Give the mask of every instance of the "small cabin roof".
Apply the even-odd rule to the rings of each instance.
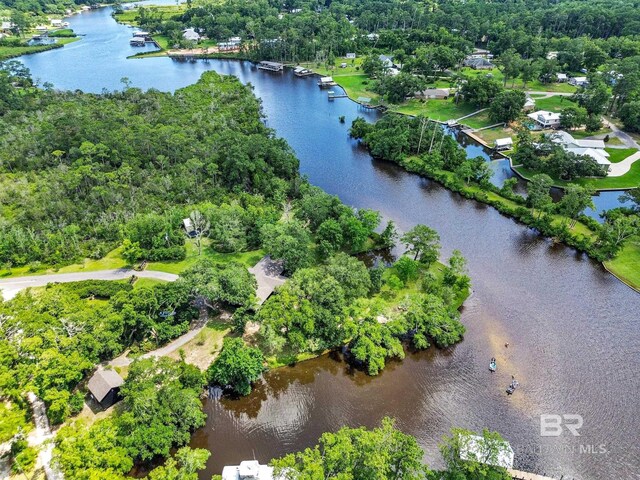
[[[119,387],[125,382],[115,370],[110,370],[98,369],[88,382],[88,389],[97,401],[101,402],[113,388]]]
[[[320,78],[320,82],[324,83],[328,83],[333,82],[333,78],[329,76],[325,76],[327,77],[322,77]]]

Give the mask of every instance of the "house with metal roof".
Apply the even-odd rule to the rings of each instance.
[[[469,67],[473,69],[492,69],[496,66],[485,58],[469,57],[464,60],[463,65]]]
[[[120,400],[119,391],[124,381],[120,375],[114,370],[108,370],[100,368],[95,373],[88,382],[88,389],[92,397],[104,408],[108,408]]]

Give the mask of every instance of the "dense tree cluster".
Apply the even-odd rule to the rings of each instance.
[[[207,305],[216,308],[229,308],[252,305],[255,292],[255,280],[244,266],[232,263],[223,267],[204,262],[188,270],[177,282],[133,289],[128,283],[100,281],[91,281],[49,286],[42,292],[20,294],[10,302],[0,303],[0,392],[19,406],[24,404],[23,392],[32,391],[46,402],[50,421],[55,425],[82,408],[84,395],[77,387],[98,362],[110,359],[135,343],[142,348],[152,348],[186,332],[190,322],[198,313],[192,304],[195,299],[204,299]],[[95,297],[104,299],[100,302],[89,301]]]
[[[3,212],[0,218],[0,264],[21,265],[36,262],[59,265],[86,257],[99,258],[127,238],[135,248],[130,259],[178,259],[184,257],[184,235],[180,232],[182,221],[193,210],[188,205],[209,202],[203,211],[214,227],[210,234],[216,246],[225,251],[236,251],[257,246],[259,240],[255,233],[259,224],[275,219],[284,199],[298,186],[297,160],[283,140],[276,139],[260,120],[260,105],[249,89],[235,79],[208,72],[194,85],[171,94],[133,89],[99,95],[63,92],[42,91],[0,117],[0,203]]]
[[[207,377],[210,384],[230,389],[235,393],[241,395],[248,395],[251,391],[252,385],[261,375],[264,369],[263,363],[264,359],[262,352],[256,348],[247,346],[241,338],[225,338],[222,350],[217,358],[210,366],[207,371]]]
[[[346,480],[366,479],[387,480],[460,480],[464,479],[485,480],[506,480],[511,478],[505,468],[495,466],[501,453],[509,445],[498,433],[485,431],[480,437],[468,430],[454,429],[450,437],[446,438],[440,448],[446,469],[439,471],[432,471],[422,462],[423,452],[414,437],[405,434],[396,428],[393,419],[384,418],[380,426],[372,429],[345,427],[334,433],[323,433],[317,445],[272,461],[276,474],[286,479],[331,480],[341,479]],[[478,454],[469,454],[467,459],[461,459],[461,453],[468,451],[471,442],[476,442],[474,449]]]
[[[464,260],[457,251],[450,261],[450,266],[435,266],[439,251],[439,238],[434,231],[423,225],[419,225],[402,237],[417,260],[403,256],[385,272],[379,268],[368,269],[358,260],[341,253],[332,257],[324,264],[317,267],[301,269],[267,301],[259,311],[256,318],[260,325],[259,340],[261,348],[269,354],[317,352],[347,344],[350,358],[373,376],[383,369],[388,358],[404,358],[403,340],[411,340],[413,346],[419,349],[428,348],[431,340],[437,347],[448,347],[460,341],[464,332],[457,308],[468,293],[469,283]],[[403,303],[402,310],[390,312],[385,306],[387,301],[392,304]],[[417,285],[418,294],[401,293],[406,286]]]
[[[206,416],[202,411],[199,397],[205,382],[203,374],[194,366],[164,358],[151,358],[133,362],[121,391],[123,398],[121,410],[89,427],[80,420],[60,429],[55,440],[54,460],[68,479],[124,479],[136,461],[148,461],[159,456],[168,456],[172,447],[186,445],[193,430],[204,425]],[[167,474],[166,469],[186,468],[184,474],[191,474],[203,466],[206,455],[198,450],[180,449],[176,455],[177,462],[169,461],[162,471],[151,474],[150,479],[171,478],[159,474]]]

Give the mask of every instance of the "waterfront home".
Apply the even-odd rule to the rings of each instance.
[[[589,84],[587,77],[581,76],[583,77],[573,77],[569,80],[569,84],[575,86],[579,87],[583,87]]]
[[[568,75],[564,73],[557,73],[556,76],[557,81],[563,83],[568,81]]]
[[[371,33],[367,35],[366,34],[366,38],[370,41],[375,41],[379,39],[379,35],[375,33]]]
[[[533,120],[540,128],[557,128],[560,123],[560,114],[548,111],[541,110],[526,115]]]
[[[347,53],[346,56],[347,59],[355,59],[356,57],[356,53]]]
[[[7,21],[4,21],[0,23],[0,31],[10,32],[14,25],[12,22]]]
[[[603,140],[595,139],[596,140],[584,139],[576,139],[566,131],[558,131],[549,135],[549,140],[554,143],[562,147],[565,151],[583,156],[587,156],[593,159],[600,165],[605,166],[609,170],[611,163],[608,158],[609,154],[605,149],[605,144]]]
[[[52,19],[51,22],[51,26],[57,28],[61,28],[63,25],[63,21],[60,19]]]
[[[199,42],[201,38],[200,33],[196,32],[194,28],[189,28],[183,31],[183,38],[186,40],[195,42]]]
[[[598,150],[590,148],[583,148],[578,147],[574,148],[565,148],[566,151],[577,155],[586,156],[591,158],[596,161],[600,165],[606,167],[607,172],[609,171],[611,164],[610,160],[606,157],[609,157],[609,153],[604,150]]]
[[[415,98],[432,99],[447,99],[450,95],[450,90],[445,88],[429,88],[415,93]]]
[[[124,381],[120,375],[113,370],[106,370],[99,368],[91,378],[88,383],[88,389],[93,399],[97,401],[104,409],[108,408],[120,400],[119,391]]]
[[[48,32],[48,27],[44,25],[39,25],[35,27],[35,30],[39,33],[44,33]]]
[[[479,70],[486,69],[493,69],[495,65],[485,58],[479,57],[467,57],[463,63],[464,66]]]
[[[505,137],[507,138],[503,138],[497,139],[495,141],[495,150],[498,151],[511,150],[513,147],[513,142],[511,138],[509,137]]]
[[[266,465],[260,465],[258,461],[253,460],[251,461],[243,461],[237,466],[224,466],[222,473],[222,480],[276,480],[273,474],[273,467]]]
[[[600,150],[604,150],[606,146],[605,142],[600,139],[576,139],[566,131],[560,130],[549,135],[549,139],[554,143],[558,144],[566,148],[590,148]]]

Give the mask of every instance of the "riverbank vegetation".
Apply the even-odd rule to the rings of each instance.
[[[567,0],[557,4],[531,0],[519,4],[477,2],[447,3],[426,6],[418,2],[392,2],[382,7],[371,2],[335,1],[326,7],[302,0],[294,7],[234,0],[225,2],[196,2],[181,12],[141,9],[136,18],[140,26],[171,40],[171,44],[183,44],[182,31],[192,27],[210,42],[226,42],[231,38],[241,38],[241,58],[303,64],[322,75],[333,74],[352,98],[367,97],[392,109],[405,109],[440,120],[461,119],[465,104],[479,105],[464,97],[453,103],[450,99],[412,98],[426,88],[445,88],[452,96],[470,83],[487,80],[503,89],[529,90],[564,94],[577,93],[578,103],[587,109],[591,119],[588,126],[593,127],[603,111],[621,118],[629,130],[638,127],[632,101],[637,101],[640,85],[636,78],[640,45],[632,29],[622,28],[638,15],[627,0],[591,2],[586,10],[582,2]],[[582,76],[588,77],[588,85],[579,87],[565,80]],[[439,103],[449,103],[449,115],[444,119],[438,112]],[[475,118],[473,128],[489,126],[492,120]],[[561,101],[558,97],[552,101],[543,98],[540,106]],[[489,18],[500,18],[500,25],[489,22]],[[618,26],[605,30],[603,24]]]
[[[428,348],[432,343],[441,348],[448,347],[460,341],[465,330],[459,319],[458,309],[469,293],[469,278],[466,274],[464,259],[456,251],[446,267],[438,263],[439,239],[437,233],[425,226],[417,226],[401,238],[404,244],[415,253],[414,258],[402,255],[389,269],[382,265],[368,269],[361,261],[341,253],[333,256],[325,263],[314,267],[298,269],[287,283],[278,289],[257,313],[254,319],[260,326],[256,341],[274,365],[295,361],[300,355],[306,356],[345,346],[350,360],[362,366],[370,375],[376,375],[383,369],[387,358],[404,358],[403,340],[407,340],[416,349]]]
[[[583,215],[582,211],[591,204],[590,191],[579,186],[569,184],[565,196],[557,203],[553,203],[549,192],[554,182],[548,175],[534,175],[529,183],[527,199],[513,192],[514,181],[508,180],[501,189],[490,182],[491,172],[484,158],[467,159],[465,153],[449,135],[435,123],[427,124],[425,118],[410,118],[398,115],[387,115],[373,125],[356,118],[351,129],[351,135],[361,140],[374,157],[394,162],[411,171],[433,179],[464,196],[492,205],[501,212],[514,218],[534,228],[544,235],[567,244],[600,261],[611,261],[607,265],[611,272],[616,274],[616,268],[621,267],[620,278],[634,288],[640,288],[640,277],[634,274],[630,275],[628,265],[638,265],[636,245],[640,236],[640,219],[636,210],[623,208],[611,210],[605,214],[605,222],[601,224]]]
[[[480,480],[507,480],[511,478],[506,469],[496,465],[501,452],[508,448],[508,443],[496,432],[484,431],[481,436],[467,430],[453,429],[451,435],[443,440],[440,449],[445,466],[444,470],[431,470],[423,461],[424,453],[414,437],[405,434],[396,428],[393,419],[384,418],[380,426],[372,429],[345,427],[334,433],[323,433],[316,446],[272,460],[275,475],[293,476],[297,478],[325,478],[330,479],[345,478],[435,480],[475,479]],[[213,480],[220,480],[220,475]]]
[[[121,389],[123,400],[114,414],[89,426],[80,420],[60,429],[55,440],[54,461],[66,478],[83,479],[95,478],[124,479],[137,462],[168,456],[172,447],[186,445],[193,430],[204,425],[206,416],[202,411],[199,397],[205,382],[204,376],[198,369],[182,362],[162,358],[135,361]],[[184,474],[189,474],[203,467],[209,452],[185,447],[176,452],[176,463],[170,461],[163,467],[149,475],[148,479],[180,478],[184,477],[165,477],[166,469],[185,468]]]

